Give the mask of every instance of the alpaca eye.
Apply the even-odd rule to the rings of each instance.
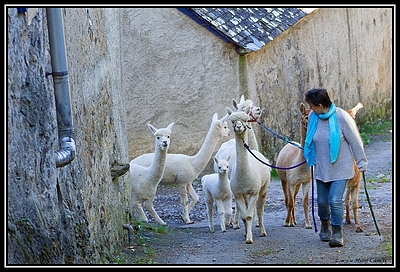
[[[159,135],[158,137],[157,135],[157,139],[160,139]]]

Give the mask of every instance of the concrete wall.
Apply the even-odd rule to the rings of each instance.
[[[232,98],[239,99],[238,57],[234,47],[224,42],[175,8],[136,8],[132,9],[124,9],[122,30],[123,82],[127,95],[124,105],[127,111],[127,125],[129,141],[129,155],[132,159],[144,153],[153,152],[152,136],[145,124],[150,123],[157,127],[165,126],[175,121],[169,153],[182,153],[190,155],[196,154],[204,140],[211,124],[213,114],[218,113],[219,119],[226,114],[225,107],[231,105]]]
[[[357,114],[358,124],[392,117],[392,9],[320,9],[309,15],[257,52],[242,56],[238,55],[233,45],[224,42],[174,8],[79,8],[63,8],[74,133],[77,151],[75,159],[66,167],[55,168],[54,152],[58,150],[57,123],[51,69],[45,8],[29,8],[27,13],[17,14],[17,8],[7,8],[7,206],[7,264],[99,264],[109,262],[127,242],[127,234],[121,225],[130,221],[130,195],[127,174],[112,180],[110,170],[115,161],[126,163],[138,155],[154,151],[153,138],[146,126],[148,122],[159,128],[175,121],[170,152],[177,153],[196,154],[204,140],[215,112],[221,117],[225,114],[225,107],[231,107],[232,98],[239,99],[241,94],[263,107],[264,113],[262,121],[272,129],[295,140],[298,133],[298,120],[297,107],[307,89],[317,86],[326,87],[339,107],[350,108],[361,100],[365,107]],[[264,152],[271,161],[282,142],[256,128]]]
[[[388,8],[326,8],[317,10],[303,18],[296,24],[260,50],[246,56],[249,69],[250,93],[257,93],[257,101],[262,106],[264,113],[261,120],[264,124],[278,133],[296,141],[300,141],[300,128],[299,103],[304,100],[304,95],[307,90],[316,87],[322,87],[327,89],[336,105],[345,109],[352,109],[360,100],[364,106],[357,114],[357,123],[360,127],[367,122],[371,122],[381,119],[386,120],[392,116],[392,75],[393,69],[392,56],[392,22],[393,18],[392,9]],[[259,130],[259,137],[263,151],[272,161],[286,142],[273,136],[267,132]]]

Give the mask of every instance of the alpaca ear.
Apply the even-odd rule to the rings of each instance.
[[[221,120],[221,124],[222,124],[227,121],[227,119],[229,115],[230,114],[226,114]]]
[[[232,102],[232,104],[235,109],[238,110],[237,102],[233,97]]]
[[[240,100],[239,104],[240,103],[241,104],[245,101],[244,96],[245,95],[241,95]]]
[[[216,164],[218,164],[218,160],[215,156],[214,159],[214,160]]]
[[[234,112],[228,107],[226,107],[226,111],[228,115],[230,115]]]
[[[300,111],[303,115],[306,109],[305,105],[302,101],[300,104]]]
[[[229,162],[231,156],[228,156],[228,158],[226,160]]]
[[[167,128],[171,131],[172,131],[172,127],[173,127],[175,123],[173,122],[169,124]]]
[[[147,124],[148,127],[153,134],[154,135],[157,129],[153,126],[151,124]]]
[[[214,113],[212,121],[214,122],[214,121],[218,120],[218,114],[216,113]]]

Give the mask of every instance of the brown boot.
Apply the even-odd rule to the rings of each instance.
[[[329,242],[329,246],[332,247],[341,247],[344,245],[343,236],[343,230],[342,226],[332,226],[332,238]]]
[[[331,227],[330,225],[331,221],[329,220],[322,220],[321,218],[321,229],[319,235],[321,241],[325,242],[329,242],[331,239]]]

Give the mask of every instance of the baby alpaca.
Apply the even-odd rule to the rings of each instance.
[[[210,175],[204,175],[201,180],[208,214],[209,228],[212,233],[214,233],[214,222],[213,218],[214,206],[215,206],[219,216],[221,228],[222,232],[226,232],[226,227],[232,224],[232,199],[233,195],[231,191],[228,176],[229,160],[229,156],[227,160],[223,159],[219,160],[215,157],[214,160],[218,168],[218,173],[208,174]]]
[[[173,122],[166,128],[157,129],[149,123],[148,126],[155,137],[155,150],[153,159],[150,166],[146,167],[136,164],[133,159],[130,163],[130,167],[129,171],[133,202],[133,217],[144,222],[149,222],[143,210],[142,203],[144,203],[144,207],[149,211],[157,223],[163,225],[167,225],[158,215],[153,206],[158,184],[159,184],[163,176],[167,154],[170,144],[170,140],[171,130],[174,124]]]

